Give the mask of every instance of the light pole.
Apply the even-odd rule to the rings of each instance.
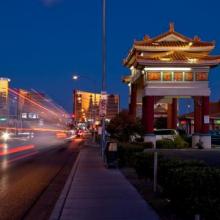
[[[106,0],[102,0],[102,92],[100,93],[105,94],[106,94]],[[104,156],[105,138],[105,116],[103,116],[102,121],[102,132],[101,149],[101,153],[102,157]],[[106,110],[106,107],[105,108]]]

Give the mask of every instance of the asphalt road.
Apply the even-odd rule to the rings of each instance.
[[[59,195],[63,187],[78,153],[78,144],[81,140],[75,140],[70,143],[65,143],[61,141],[46,145],[45,142],[36,141],[36,143],[24,142],[9,142],[7,146],[1,145],[0,150],[0,220],[36,219],[48,219],[48,218]]]

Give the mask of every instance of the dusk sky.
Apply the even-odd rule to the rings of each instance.
[[[72,90],[75,88],[79,89],[100,91],[101,85],[101,0],[0,0],[0,72],[2,77],[7,77],[11,78],[13,87],[20,88],[29,89],[33,88],[46,93],[71,113],[72,109]],[[220,4],[219,0],[199,1],[186,0],[181,2],[177,1],[168,1],[159,0],[155,1],[139,0],[107,0],[107,77],[107,89],[108,93],[118,93],[121,97],[121,107],[127,107],[127,86],[121,83],[121,77],[130,71],[122,66],[122,61],[125,56],[132,45],[134,39],[142,39],[145,34],[155,36],[168,30],[169,22],[172,21],[175,23],[175,30],[189,37],[197,35],[204,41],[216,41],[216,48],[212,54],[220,54],[220,30],[219,26],[220,16],[219,10]],[[211,99],[216,100],[220,99],[220,67],[211,71],[211,82],[212,94]],[[75,83],[71,79],[72,73],[77,73],[80,75],[86,75],[95,81],[96,86],[87,79],[82,79]]]

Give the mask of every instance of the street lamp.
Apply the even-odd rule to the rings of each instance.
[[[79,77],[77,75],[73,75],[72,78],[74,80],[78,80]]]
[[[101,93],[106,95],[106,0],[102,0],[102,91]],[[102,157],[104,157],[105,139],[105,115],[102,119],[102,131],[101,148],[101,153]],[[103,100],[103,97],[102,98]],[[102,100],[101,101],[102,103]]]

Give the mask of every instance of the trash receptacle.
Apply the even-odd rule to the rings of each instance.
[[[116,168],[118,165],[118,151],[117,142],[113,141],[109,141],[106,143],[105,152],[105,158],[106,164],[108,168]]]

